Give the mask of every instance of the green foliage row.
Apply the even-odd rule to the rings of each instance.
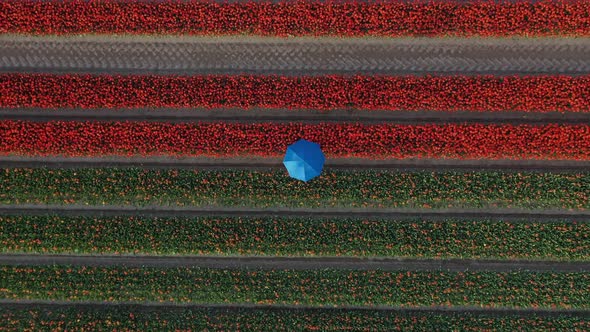
[[[589,209],[590,205],[590,173],[555,174],[549,173],[459,172],[411,172],[367,170],[359,171],[325,171],[321,177],[305,183],[289,178],[284,170],[262,171],[236,170],[162,170],[102,168],[95,169],[4,169],[0,171],[0,204],[15,204],[28,203],[47,204],[142,205],[207,206],[296,207],[398,207],[438,208],[459,207],[473,208],[490,207]]]
[[[450,306],[463,305],[485,307],[580,308],[589,310],[588,290],[590,286],[590,274],[581,272],[574,273],[500,272],[391,271],[323,270],[269,270],[182,268],[152,268],[40,266],[29,267],[13,266],[0,266],[0,299],[83,300],[117,302],[126,301],[144,301],[194,303],[229,303],[331,305]]]
[[[590,319],[578,316],[568,316],[564,315],[555,317],[475,314],[468,313],[454,314],[415,313],[400,311],[346,311],[334,309],[296,310],[235,309],[211,308],[183,308],[160,310],[132,306],[104,307],[56,307],[52,308],[31,306],[26,308],[18,308],[0,307],[0,331],[48,331],[55,330],[80,331],[104,331],[108,330],[127,331],[161,331],[165,330],[200,331],[210,330],[241,331],[300,331],[323,330],[390,331],[449,331],[454,330],[535,331],[544,330],[579,331],[590,330]]]
[[[354,219],[350,218],[328,219],[273,217],[242,218],[238,217],[204,217],[194,218],[176,217],[170,218],[140,217],[0,216],[0,252],[11,253],[154,254],[163,255],[257,255],[280,256],[382,256],[448,258],[538,259],[551,260],[590,260],[590,222],[570,220],[545,222],[476,220],[425,220],[417,218],[389,220],[381,219]]]

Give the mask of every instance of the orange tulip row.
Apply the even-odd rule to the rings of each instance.
[[[120,254],[201,255],[312,256],[411,257],[458,259],[462,258],[513,259],[542,259],[590,260],[590,252],[584,250],[587,239],[579,234],[590,234],[590,222],[567,220],[536,223],[530,220],[508,221],[469,219],[437,221],[417,218],[407,219],[368,219],[340,218],[332,219],[273,217],[204,217],[200,218],[95,217],[32,216],[0,216],[0,243],[6,252],[50,253],[63,254],[75,251],[81,254]]]
[[[120,304],[116,306],[86,307],[79,305],[75,307],[66,307],[56,306],[50,310],[42,307],[28,307],[24,310],[18,307],[14,308],[6,306],[0,312],[0,330],[31,331],[44,330],[72,330],[84,332],[106,331],[116,329],[120,331],[162,330],[179,331],[208,331],[212,330],[235,331],[243,330],[268,331],[287,331],[291,330],[304,331],[323,331],[328,325],[335,330],[368,331],[420,330],[424,331],[451,330],[477,331],[482,330],[504,330],[508,327],[512,330],[524,331],[531,330],[556,330],[560,328],[575,331],[590,331],[590,321],[574,316],[559,315],[551,316],[534,315],[530,316],[503,314],[462,313],[456,314],[450,312],[440,313],[426,312],[369,310],[334,310],[330,308],[317,308],[313,310],[269,310],[265,308],[257,309],[217,309],[197,307],[179,307],[174,310],[156,310],[148,311],[141,307]]]
[[[588,309],[587,289],[590,284],[590,275],[586,273],[531,272],[527,271],[507,272],[394,271],[368,270],[265,270],[243,269],[94,267],[68,267],[56,265],[26,267],[0,266],[0,276],[5,287],[0,289],[0,296],[5,299],[25,298],[34,299],[76,301],[80,300],[141,302],[148,301],[187,303],[236,303],[324,305],[459,306],[528,308]]]

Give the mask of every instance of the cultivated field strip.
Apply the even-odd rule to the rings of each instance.
[[[536,261],[514,260],[508,261],[456,259],[452,260],[430,259],[411,259],[377,258],[373,259],[348,257],[320,258],[257,257],[235,256],[236,257],[192,256],[145,256],[135,255],[131,256],[119,255],[115,256],[103,255],[76,255],[0,254],[0,265],[19,266],[38,266],[53,265],[86,266],[150,267],[165,268],[190,267],[222,269],[251,269],[274,270],[278,269],[299,270],[321,270],[326,269],[395,271],[400,270],[429,271],[450,271],[454,272],[473,271],[489,271],[500,272],[523,271],[546,272],[560,272],[565,273],[590,271],[590,262],[574,262]]]
[[[586,290],[590,281],[587,274],[579,272],[539,272],[522,270],[507,272],[485,271],[419,271],[402,269],[394,271],[369,270],[331,269],[324,268],[309,270],[262,269],[172,268],[107,266],[103,267],[60,265],[30,266],[12,266],[2,265],[0,273],[13,288],[1,288],[0,293],[6,298],[16,299],[79,300],[101,300],[106,302],[127,301],[204,303],[250,303],[261,304],[356,305],[417,306],[446,305],[490,307],[589,309]],[[160,286],[156,291],[146,292],[146,288],[152,290],[155,284]]]
[[[445,328],[482,329],[492,327],[509,327],[514,330],[533,331],[542,327],[553,329],[572,327],[585,328],[590,326],[589,311],[581,309],[540,309],[502,308],[484,309],[473,306],[432,306],[412,308],[384,306],[327,305],[320,308],[314,306],[281,304],[272,305],[256,304],[175,304],[152,302],[141,303],[135,302],[124,302],[119,303],[92,301],[60,301],[32,300],[12,301],[1,301],[0,314],[5,324],[0,323],[0,327],[15,330],[27,330],[39,326],[66,326],[72,330],[83,329],[89,327],[107,330],[113,326],[124,327],[127,331],[166,330],[238,330],[246,326],[254,330],[293,331],[303,331],[337,325],[339,330],[357,330],[390,331],[397,328],[405,328],[415,330],[441,330]]]
[[[590,219],[571,218],[548,220],[521,219],[512,221],[496,218],[491,219],[471,218],[461,219],[449,218],[443,219],[412,217],[390,218],[368,218],[290,217],[286,216],[256,217],[251,216],[147,217],[139,215],[97,216],[67,216],[63,214],[31,215],[0,215],[0,239],[3,254],[132,255],[181,256],[207,256],[306,257],[409,258],[432,259],[464,259],[590,262]]]
[[[253,108],[246,111],[235,108],[212,109],[196,108],[191,109],[181,108],[148,108],[126,109],[76,109],[64,108],[58,109],[26,108],[22,109],[0,108],[0,118],[4,120],[49,121],[152,121],[177,123],[196,122],[213,122],[220,121],[232,123],[285,122],[321,123],[326,122],[385,123],[415,124],[476,123],[539,124],[590,124],[590,113],[568,112],[549,112],[545,113],[537,112],[526,113],[518,112],[480,112],[458,111],[447,112],[443,111],[379,111],[355,112],[348,110],[341,110],[319,111],[311,109],[307,110],[273,109]]]
[[[222,158],[188,157],[177,158],[171,157],[131,157],[127,156],[93,157],[66,157],[52,156],[46,157],[24,156],[0,156],[0,168],[52,168],[56,169],[79,168],[92,168],[115,167],[119,168],[138,167],[149,169],[239,169],[263,170],[283,168],[282,159],[272,158]],[[439,159],[375,160],[356,158],[328,158],[325,166],[334,169],[361,169],[365,168],[414,171],[419,170],[461,170],[466,171],[489,170],[500,170],[506,172],[532,171],[541,172],[581,172],[590,169],[590,161],[560,160],[469,160]]]
[[[433,219],[464,218],[475,218],[511,220],[540,222],[574,218],[586,220],[590,219],[590,213],[585,211],[549,210],[530,210],[499,208],[489,209],[463,209],[459,208],[447,209],[370,209],[348,208],[269,208],[265,209],[249,208],[215,207],[181,208],[154,206],[141,207],[127,206],[89,206],[70,204],[66,206],[52,205],[20,204],[16,205],[0,205],[0,215],[53,215],[57,214],[67,216],[125,216],[170,217],[181,216],[188,217],[211,216],[263,217],[267,216],[296,217],[364,218],[404,218],[413,217]]]
[[[525,75],[546,74],[584,75],[590,73],[590,38],[557,39],[553,38],[525,39],[498,39],[408,38],[392,39],[367,38],[363,39],[307,38],[280,39],[252,37],[148,37],[140,38],[95,36],[73,37],[43,37],[4,35],[0,37],[0,72],[87,73],[111,73],[132,74],[142,73],[187,75],[192,74],[268,74],[291,75],[364,74],[398,75],[407,74],[455,74],[474,75],[483,74],[506,75],[520,74]]]

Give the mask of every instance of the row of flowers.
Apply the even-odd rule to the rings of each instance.
[[[581,272],[574,273],[534,272],[444,272],[331,270],[281,270],[173,268],[144,268],[65,266],[32,267],[0,266],[0,279],[5,287],[0,288],[0,297],[4,299],[16,299],[119,301],[148,301],[190,303],[246,303],[269,304],[346,305],[436,306],[456,306],[461,305],[485,307],[547,308],[571,308],[590,309],[586,292],[590,286],[590,274]]]
[[[233,123],[221,122],[207,123],[127,122],[73,122],[61,121],[41,122],[0,120],[0,154],[89,156],[118,155],[232,156],[243,155],[278,157],[284,155],[287,146],[299,138],[303,138],[319,143],[327,157],[361,157],[374,159],[405,158],[509,159],[555,159],[590,160],[590,125],[580,125],[443,124],[411,125],[383,124],[335,123],[306,124],[302,123]]]
[[[344,256],[419,257],[453,259],[529,259],[552,260],[590,260],[590,222],[585,221],[579,222],[569,220],[538,223],[526,219],[514,222],[491,220],[452,220],[438,221],[418,219],[368,220],[343,218],[333,219],[293,218],[282,217],[254,218],[209,217],[197,218],[97,217],[17,216],[0,216],[0,245],[4,253],[113,254],[207,255],[305,256]]]
[[[146,75],[63,75],[41,74],[0,74],[0,107],[20,108],[25,107],[56,108],[60,107],[79,108],[200,107],[211,108],[273,108],[330,110],[335,109],[465,111],[576,112],[590,112],[590,76],[569,77],[565,76],[515,76],[499,77],[487,75],[479,76],[315,76],[293,77],[249,75],[164,76]]]
[[[560,208],[584,210],[590,208],[590,173],[488,172],[415,172],[364,170],[346,171],[324,170],[322,175],[306,183],[288,177],[286,170],[255,171],[251,170],[205,170],[88,168],[76,169],[51,169],[13,168],[0,170],[0,204],[56,204],[123,205],[144,206],[149,205],[177,206],[290,207],[302,207],[419,208],[493,208],[497,207],[516,208]]]
[[[84,332],[112,330],[123,331],[147,331],[160,330],[183,331],[227,330],[236,331],[242,330],[255,331],[309,331],[322,330],[328,327],[334,330],[379,331],[419,330],[424,331],[451,330],[457,329],[462,331],[501,330],[528,331],[541,330],[590,331],[590,322],[575,316],[560,315],[550,316],[528,316],[504,314],[500,315],[461,313],[426,313],[402,311],[364,310],[335,310],[331,309],[297,310],[238,309],[190,307],[171,310],[147,310],[131,306],[117,305],[115,309],[109,306],[89,307],[80,306],[72,307],[56,307],[49,309],[30,305],[26,309],[10,307],[0,307],[0,329],[14,331],[60,330],[66,329]]]
[[[227,3],[208,1],[138,1],[85,1],[81,0],[51,1],[0,1],[0,33],[15,32],[56,34],[67,33],[172,33],[195,34],[247,34],[287,36],[296,35],[339,35],[348,36],[371,35],[393,36],[424,35],[590,35],[590,3],[583,1],[453,1],[318,1],[243,1]]]

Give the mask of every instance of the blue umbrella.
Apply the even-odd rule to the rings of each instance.
[[[320,175],[325,161],[325,157],[321,149],[319,144],[302,139],[288,146],[286,154],[283,162],[290,176],[296,179],[306,182],[315,177]]]

